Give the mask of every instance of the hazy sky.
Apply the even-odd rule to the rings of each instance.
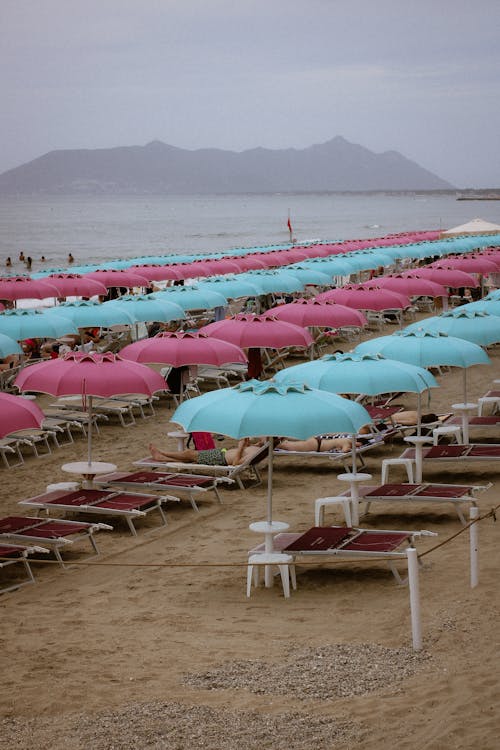
[[[270,148],[303,148],[341,135],[376,152],[394,149],[460,187],[500,186],[500,0],[229,0],[0,0],[0,91],[1,111],[0,172],[55,149],[142,145],[155,139],[187,149],[214,147],[239,151],[258,146]]]

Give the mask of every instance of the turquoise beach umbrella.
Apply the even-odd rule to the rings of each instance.
[[[446,333],[429,331],[419,328],[412,330],[407,328],[389,336],[379,337],[361,343],[354,349],[355,353],[378,353],[389,358],[423,367],[452,366],[462,368],[464,376],[463,380],[464,404],[467,404],[467,391],[466,372],[468,367],[480,364],[491,364],[489,357],[483,349],[476,344],[461,338],[450,336]]]
[[[388,255],[367,250],[365,251],[357,251],[346,253],[346,259],[353,268],[358,271],[374,269],[380,266],[387,266],[393,264],[393,259]]]
[[[185,318],[185,312],[181,306],[174,302],[154,294],[147,295],[124,295],[118,299],[105,302],[102,307],[108,310],[112,308],[118,308],[122,310],[133,318],[135,322],[166,322],[174,320],[181,320]]]
[[[16,340],[0,332],[0,357],[3,358],[9,355],[14,354],[22,354],[23,352],[22,348],[19,345]]]
[[[238,439],[247,437],[280,436],[302,439],[324,432],[343,432],[355,435],[362,426],[372,422],[368,412],[360,404],[330,393],[313,389],[299,383],[283,385],[270,381],[251,380],[234,387],[216,390],[186,401],[177,408],[172,417],[172,421],[182,426],[186,432],[201,431],[220,433]],[[270,525],[273,519],[272,496],[273,440],[269,440],[269,455],[267,501],[267,521]]]
[[[259,284],[249,279],[243,278],[239,275],[229,276],[221,277],[211,277],[199,282],[198,287],[201,289],[206,289],[217,292],[230,299],[235,299],[243,297],[250,297],[257,296],[263,293],[262,288]]]
[[[439,385],[433,375],[421,367],[392,359],[388,359],[380,354],[343,353],[331,355],[326,355],[317,360],[306,362],[281,370],[274,376],[274,380],[279,383],[302,382],[314,388],[335,393],[363,394],[371,396],[398,391],[419,393]]]
[[[500,341],[500,321],[498,317],[481,311],[469,311],[460,307],[453,310],[423,320],[408,326],[403,330],[412,331],[420,329],[433,332],[441,332],[458,338],[462,338],[481,346],[487,346]]]
[[[285,270],[259,270],[255,271],[249,271],[244,274],[239,275],[250,281],[254,280],[262,289],[264,294],[273,293],[293,293],[303,291],[304,287],[304,283],[299,280],[299,278],[289,273]]]
[[[114,325],[133,325],[135,321],[133,317],[121,308],[112,307],[108,307],[104,304],[90,301],[76,301],[63,303],[53,308],[47,308],[43,313],[45,317],[49,319],[58,315],[64,316],[70,319],[77,328],[84,328],[92,326],[101,327],[110,327]]]
[[[53,315],[49,316],[39,310],[18,308],[6,310],[0,313],[0,332],[14,340],[19,341],[29,338],[57,338],[64,335],[78,332],[72,320],[67,316],[54,312],[59,308],[46,308],[54,311]]]
[[[356,271],[355,264],[351,264],[347,255],[343,255],[341,256],[330,256],[322,258],[318,258],[302,261],[300,266],[309,268],[326,274],[331,277],[336,276],[348,276]]]
[[[461,306],[461,309],[471,312],[483,312],[495,316],[500,316],[500,294],[497,299],[490,299],[484,298],[481,300],[475,301]]]
[[[192,310],[203,310],[212,309],[216,307],[225,307],[227,304],[227,298],[220,293],[199,285],[186,285],[184,286],[176,286],[168,288],[160,292],[155,292],[155,296],[159,298],[164,298],[177,304],[185,311]]]
[[[298,278],[303,285],[328,286],[331,284],[332,276],[321,271],[301,264],[296,266],[292,264],[286,267],[287,272]]]

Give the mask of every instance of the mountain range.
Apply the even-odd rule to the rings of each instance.
[[[396,151],[388,151],[378,154],[360,145],[351,143],[339,135],[326,142],[301,149],[287,149],[275,150],[259,148],[239,152],[217,149],[185,150],[156,140],[146,145],[97,149],[55,150],[0,175],[0,195],[66,194],[216,194],[293,192],[453,190],[452,185]]]

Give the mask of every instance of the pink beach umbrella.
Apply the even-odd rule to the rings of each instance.
[[[142,394],[152,396],[156,391],[167,390],[163,376],[144,365],[124,359],[110,352],[102,353],[69,352],[63,358],[44,361],[23,369],[14,382],[20,391],[41,392],[56,396],[81,396],[83,406],[88,410],[88,450],[87,461],[89,468],[92,463],[92,396],[109,397],[126,394]]]
[[[364,326],[367,322],[365,316],[360,312],[351,307],[339,304],[333,301],[324,301],[299,299],[287,304],[281,305],[271,308],[268,312],[278,319],[304,327]]]
[[[116,269],[103,269],[84,274],[85,277],[99,281],[107,288],[118,287],[128,288],[149,286],[149,282],[146,277],[126,269],[120,270]]]
[[[91,297],[98,295],[107,295],[107,289],[105,285],[98,281],[90,279],[83,275],[77,274],[64,274],[52,274],[46,277],[46,281],[53,285],[58,291],[58,297],[79,296]]]
[[[162,332],[153,337],[132,343],[121,350],[120,354],[123,358],[143,363],[161,363],[177,367],[200,364],[218,366],[237,363],[247,363],[247,357],[240,347],[226,341],[218,339],[198,331],[199,332]]]
[[[149,281],[156,281],[177,280],[182,279],[182,275],[177,269],[176,265],[147,264],[148,265],[137,265],[131,266],[128,270],[139,275],[144,277]]]
[[[268,253],[268,257],[272,262],[272,266],[280,267],[288,265],[308,259],[310,256],[300,248],[296,247],[280,251],[275,251]]]
[[[211,323],[200,329],[201,332],[232,343],[242,348],[270,348],[277,349],[290,346],[308,347],[314,342],[307,329],[278,319],[272,315],[266,313],[261,315],[240,314],[231,318]]]
[[[486,275],[497,272],[497,264],[485,257],[479,256],[453,257],[448,256],[440,261],[429,265],[433,268],[455,269],[463,271],[467,273],[472,273]]]
[[[412,275],[404,276],[400,274],[395,275],[382,276],[377,278],[377,285],[383,288],[398,292],[408,296],[421,296],[438,297],[447,296],[447,289],[442,285],[427,279]]]
[[[341,288],[337,288],[320,294],[315,297],[316,301],[332,300],[340,304],[360,310],[366,310],[379,311],[391,309],[402,309],[410,305],[410,301],[408,297],[402,294],[377,286],[347,285]]]
[[[21,276],[17,277],[10,277],[0,278],[0,299],[13,301],[21,299],[41,299],[60,296],[55,285],[42,279],[33,279],[30,277]]]
[[[245,256],[231,257],[230,256],[230,260],[236,262],[240,269],[239,273],[240,272],[245,272],[251,270],[262,270],[268,268],[267,264],[263,261],[259,255],[255,254],[249,254]]]
[[[179,278],[184,279],[206,277],[212,275],[212,271],[206,263],[207,262],[201,260],[185,263],[178,263],[173,266],[179,274]]]
[[[481,252],[481,253],[473,257],[481,257],[485,258],[494,263],[497,267],[497,271],[500,270],[500,250],[495,248],[487,248]]]
[[[215,258],[206,260],[206,265],[210,272],[210,275],[223,275],[228,274],[241,273],[242,269],[240,264],[235,260],[228,258]]]
[[[472,276],[464,271],[447,268],[438,268],[427,266],[413,270],[412,272],[403,272],[402,276],[413,275],[429,279],[450,288],[471,287],[476,287],[479,285],[477,280]]]
[[[0,393],[0,439],[11,433],[20,430],[40,427],[44,419],[44,414],[37,404],[20,396],[4,393]]]

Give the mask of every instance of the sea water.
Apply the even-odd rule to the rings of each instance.
[[[449,228],[476,217],[476,204],[456,200],[456,193],[394,194],[380,193],[358,194],[300,194],[164,196],[59,196],[0,198],[0,263],[2,268],[10,255],[13,265],[9,272],[26,272],[26,267],[18,261],[20,251],[33,259],[32,272],[66,266],[69,252],[74,256],[76,265],[155,254],[168,255],[224,251],[242,247],[255,247],[285,243],[289,240],[288,216],[297,242],[314,239],[327,241],[357,238],[371,238],[404,231]],[[481,218],[498,222],[498,204],[480,204]]]

